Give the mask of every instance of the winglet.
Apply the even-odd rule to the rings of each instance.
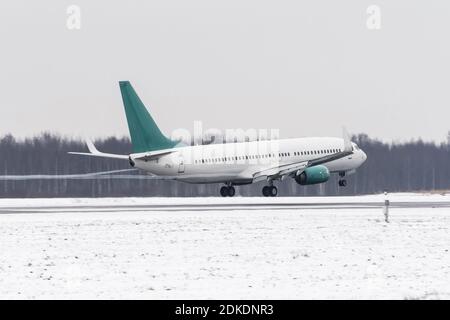
[[[94,154],[98,154],[100,153],[96,148],[91,139],[86,136],[85,139],[85,141],[90,153]]]
[[[344,152],[351,152],[353,151],[353,147],[351,142],[350,137],[345,127],[342,127],[343,132],[344,148]]]

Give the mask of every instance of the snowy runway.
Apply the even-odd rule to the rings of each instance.
[[[120,298],[229,299],[368,298],[382,299],[429,298],[450,298],[450,208],[444,205],[436,206],[432,203],[450,203],[449,196],[424,196],[404,195],[391,198],[391,202],[420,203],[430,202],[427,206],[391,207],[391,223],[385,224],[380,206],[361,206],[357,203],[382,203],[382,197],[320,198],[279,198],[269,200],[285,209],[277,210],[263,207],[268,200],[257,198],[251,200],[262,207],[253,210],[243,207],[198,210],[191,206],[207,202],[214,206],[229,202],[245,204],[250,198],[222,199],[211,198],[201,199],[72,199],[0,200],[0,259],[0,299],[27,298]],[[338,211],[331,205],[308,207],[282,206],[291,203],[314,203],[327,201],[356,204],[341,206]],[[182,207],[175,211],[157,209],[147,210],[145,206],[168,205],[168,201]],[[116,212],[108,207],[122,206],[122,210]],[[140,205],[142,210],[132,209]]]

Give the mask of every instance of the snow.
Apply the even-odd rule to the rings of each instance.
[[[8,299],[276,299],[450,299],[450,208],[390,208],[390,223],[385,223],[381,208],[369,208],[258,210],[165,211],[80,212],[17,214],[0,214],[0,299]],[[384,201],[384,195],[376,196],[328,198],[242,198],[228,199],[212,198],[178,199],[148,198],[96,199],[0,199],[0,208],[14,207],[135,204],[176,203],[226,203],[230,201],[255,202],[305,202],[335,201],[350,202]],[[430,195],[398,194],[389,196],[391,201],[450,201],[448,196]]]

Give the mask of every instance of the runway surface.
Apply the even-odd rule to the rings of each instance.
[[[361,197],[316,197],[294,198],[245,198],[241,197],[231,198],[124,198],[98,199],[76,199],[77,203],[73,203],[73,199],[20,199],[4,200],[0,199],[0,214],[27,213],[47,213],[56,212],[60,213],[73,212],[135,212],[158,211],[200,211],[223,210],[287,210],[320,209],[354,209],[375,208],[384,206],[385,196],[363,196]],[[389,207],[394,208],[450,208],[450,197],[443,196],[421,197],[411,198],[411,196],[398,194],[389,197]]]
[[[320,198],[176,198],[42,199],[0,199],[0,299],[110,299],[362,299],[450,299],[450,197],[438,195],[391,195],[390,222],[386,223],[382,212],[383,196]]]

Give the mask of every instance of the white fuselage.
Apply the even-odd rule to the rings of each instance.
[[[171,153],[152,160],[137,160],[144,154],[133,154],[129,157],[134,161],[136,167],[158,176],[175,176],[177,180],[192,183],[212,183],[229,182],[237,184],[251,183],[255,173],[269,168],[286,164],[296,163],[310,160],[337,153],[344,149],[344,140],[340,138],[320,138],[302,138],[220,144],[189,146],[174,148]],[[323,164],[332,172],[347,172],[358,168],[367,158],[364,152],[352,142],[353,150],[351,155]]]

